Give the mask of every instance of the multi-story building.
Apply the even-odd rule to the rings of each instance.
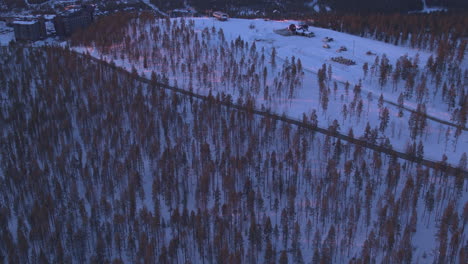
[[[32,21],[14,21],[12,24],[15,34],[15,39],[18,41],[27,41],[25,40],[35,41],[46,38],[47,36],[45,22],[43,18],[40,18],[40,19]]]
[[[94,18],[94,7],[90,5],[83,5],[80,9],[76,9],[68,10],[58,15],[54,19],[54,24],[57,35],[62,36],[69,36],[77,30],[84,28],[88,26],[93,22]]]

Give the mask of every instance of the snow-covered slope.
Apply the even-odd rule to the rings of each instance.
[[[237,19],[231,19],[226,22],[221,22],[211,18],[194,18],[194,29],[199,35],[199,41],[207,41],[202,33],[208,28],[207,32],[223,30],[227,43],[241,39],[250,43],[255,43],[258,50],[264,49],[267,56],[275,48],[277,56],[282,63],[289,63],[294,55],[296,60],[300,59],[304,73],[301,83],[294,93],[292,97],[273,97],[267,101],[263,95],[256,98],[258,107],[263,105],[280,114],[285,113],[293,118],[302,119],[303,114],[310,115],[315,109],[321,127],[327,127],[337,120],[342,131],[346,133],[351,127],[355,135],[359,137],[365,134],[366,124],[370,123],[370,128],[378,127],[381,122],[382,111],[386,108],[389,114],[389,121],[377,138],[389,139],[394,148],[404,152],[413,144],[424,143],[424,157],[437,161],[441,159],[443,154],[447,156],[450,163],[457,164],[464,152],[468,149],[467,133],[465,129],[455,136],[455,127],[439,122],[454,123],[451,112],[447,110],[447,105],[438,97],[428,97],[424,101],[427,113],[432,119],[425,120],[426,124],[422,136],[410,137],[409,121],[413,112],[422,101],[407,97],[401,105],[407,110],[398,107],[398,100],[405,84],[402,80],[391,85],[389,80],[385,86],[378,85],[377,69],[371,69],[377,58],[387,57],[389,65],[394,65],[405,54],[419,69],[424,69],[427,60],[434,53],[424,50],[418,50],[403,46],[398,46],[321,28],[310,28],[316,34],[316,38],[306,38],[298,36],[284,36],[277,34],[274,30],[284,28],[297,21],[273,21]],[[132,66],[149,77],[151,70],[161,72],[161,65],[157,63],[149,68],[142,67],[143,57],[139,61],[125,60],[100,52],[92,47],[82,47],[77,50],[86,50],[96,57],[102,56],[130,70]],[[317,73],[323,64],[329,65],[331,75],[327,84],[329,91],[327,106],[323,106],[317,82]],[[219,85],[220,80],[211,78],[212,86],[201,85],[196,88],[201,93],[207,94],[210,89],[215,93],[228,93],[236,97],[243,94],[236,91],[236,87]],[[172,84],[188,89],[188,82],[181,83],[186,77],[181,70],[165,71]],[[340,56],[356,61],[356,65],[348,66],[334,62],[330,58]],[[217,36],[208,40],[213,49],[219,49],[220,41]],[[329,43],[331,49],[324,49],[322,40],[326,36],[335,40]],[[362,69],[365,64],[369,66],[371,74],[366,77]],[[270,75],[265,84],[272,87],[274,74]],[[126,53],[116,45],[112,53]],[[432,81],[428,80],[427,85],[432,91],[436,89]],[[353,93],[353,88],[361,83],[359,94]],[[152,34],[149,29],[151,25],[138,25],[145,28],[147,34]],[[466,59],[458,66],[462,69],[466,69],[467,63]],[[168,49],[162,56],[175,57]],[[336,50],[342,46],[346,46],[348,51],[340,52]],[[139,29],[131,34],[140,35]],[[401,109],[403,116],[398,115]],[[159,22],[152,26],[160,26]],[[146,49],[144,45],[138,49]],[[349,88],[345,85],[348,81]],[[379,102],[381,97],[383,104]]]
[[[386,156],[379,153],[292,125],[199,99],[175,93],[153,84],[144,83],[114,67],[60,48],[27,48],[14,45],[0,49],[0,117],[0,242],[0,255],[10,263],[25,263],[38,259],[44,263],[188,263],[364,263],[447,263],[464,259],[467,245],[465,227],[468,217],[467,180]]]
[[[275,47],[280,58],[284,59],[293,57],[300,58],[306,72],[304,89],[298,93],[294,101],[278,111],[284,111],[293,116],[300,116],[303,112],[307,113],[314,108],[318,109],[318,96],[317,89],[312,88],[316,85],[316,74],[324,63],[332,65],[333,79],[339,82],[350,82],[351,86],[364,79],[362,67],[365,63],[372,65],[377,57],[385,54],[391,64],[395,64],[399,57],[406,55],[411,58],[419,56],[419,67],[424,68],[426,62],[430,56],[435,54],[425,50],[420,50],[402,46],[398,46],[327,29],[311,27],[311,31],[315,33],[316,37],[311,39],[298,36],[286,37],[276,34],[275,29],[287,27],[291,23],[298,23],[294,21],[273,21],[232,19],[227,22],[220,22],[207,18],[194,19],[198,28],[215,26],[223,29],[228,39],[234,39],[239,36],[249,41],[255,41],[258,46],[268,48]],[[444,136],[441,125],[433,121],[430,125],[433,135],[425,138],[427,151],[425,155],[434,160],[440,160],[442,153],[446,154],[453,164],[457,164],[461,156],[468,148],[467,131],[462,132],[461,140],[456,143],[461,145],[457,148],[447,148],[447,143],[439,139]],[[385,100],[397,103],[399,94],[383,90],[376,84],[363,82],[364,96],[371,92],[374,98],[374,103],[367,102],[374,115],[370,114],[363,119],[370,120],[371,124],[378,122],[377,98],[382,94]],[[450,121],[450,114],[440,101],[428,102],[427,113],[439,119]],[[403,131],[403,135],[392,137],[392,144],[400,149],[404,149],[407,143],[408,134]],[[367,122],[358,122],[356,123],[343,123],[341,128],[345,131],[352,127],[358,136]],[[329,60],[336,56],[343,56],[357,62],[355,66],[346,66]],[[340,118],[342,105],[338,104],[330,108],[337,114],[329,113],[327,119]],[[404,118],[393,118],[392,125],[398,127],[406,126],[408,121]],[[324,49],[322,39],[329,36],[335,40],[330,43],[331,49]],[[405,102],[405,106],[416,110],[417,103],[410,101]],[[340,53],[335,50],[342,46],[346,46],[349,51]],[[468,64],[466,59],[461,63],[461,68],[467,69]],[[255,24],[255,29],[249,30],[251,24]],[[377,55],[367,55],[368,50]],[[396,116],[397,110],[392,110],[392,115]],[[339,86],[339,90],[343,90],[343,86]]]

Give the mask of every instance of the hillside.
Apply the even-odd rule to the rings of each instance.
[[[283,14],[325,12],[331,11],[335,12],[358,13],[364,14],[369,13],[400,13],[424,11],[447,10],[459,10],[468,8],[468,3],[463,0],[375,0],[266,0],[189,0],[185,1],[181,0],[135,0],[101,1],[92,0],[80,1],[56,0],[0,0],[0,8],[3,4],[8,8],[21,8],[30,9],[39,7],[40,5],[51,6],[66,4],[74,4],[83,2],[92,3],[103,6],[109,6],[124,5],[141,7],[141,4],[160,10],[164,11],[191,6],[201,11],[209,9],[220,9],[231,12],[236,12],[240,10],[250,10],[254,12],[258,11],[273,14],[275,9]]]
[[[417,263],[468,264],[468,63],[467,18],[462,13],[432,12],[441,1],[424,0],[422,13],[374,13],[381,4],[401,1],[344,1],[335,0],[293,1],[240,0],[186,1],[100,1],[93,24],[65,39],[53,36],[37,42],[16,41],[8,19],[0,22],[0,263],[162,263],[203,263],[328,264]],[[201,8],[209,2],[211,8],[230,10],[245,17],[219,21],[211,17],[171,17],[178,5]],[[25,17],[56,4],[66,6],[72,1],[49,1],[40,6],[28,0],[29,9],[7,8],[8,15]],[[301,21],[272,19],[294,16],[299,12],[315,12]],[[355,3],[353,13],[335,12],[339,6]],[[408,8],[419,1],[407,1],[398,8]],[[288,30],[292,23],[304,36]],[[267,3],[269,11],[255,11]],[[442,2],[456,5],[457,0]]]
[[[269,13],[276,9],[284,13],[293,12],[311,13],[314,12],[326,12],[331,10],[336,12],[371,13],[387,13],[419,11],[433,7],[452,9],[464,9],[468,8],[468,3],[463,0],[451,0],[447,1],[433,0],[364,0],[248,0],[228,0],[188,0],[188,4],[202,10],[207,9],[223,9],[227,11],[236,10],[239,8],[249,8],[262,11]],[[175,8],[184,6],[184,1],[151,0],[152,3],[161,8]]]
[[[468,217],[466,179],[421,167],[293,126],[257,116],[249,112],[225,108],[214,101],[187,97],[134,80],[135,73],[126,73],[60,48],[24,48],[11,46],[0,50],[0,65],[2,109],[0,119],[2,125],[0,162],[0,229],[0,254],[8,263],[20,263],[36,259],[40,262],[105,263],[139,262],[180,263],[222,262],[233,263],[284,263],[377,262],[399,263],[463,261],[466,257],[465,227]],[[466,158],[462,166],[466,169]]]
[[[441,60],[440,56],[428,50],[410,48],[403,44],[399,46],[319,28],[310,27],[317,37],[310,39],[297,36],[287,37],[276,34],[273,30],[287,27],[292,21],[281,22],[257,20],[237,19],[221,22],[208,18],[161,20],[145,14],[138,18],[128,14],[119,18],[120,23],[112,24],[116,19],[110,17],[99,22],[88,31],[77,35],[70,41],[76,50],[110,61],[131,71],[137,71],[149,78],[153,70],[159,79],[175,86],[202,94],[230,94],[235,100],[253,98],[256,105],[300,120],[305,116],[327,128],[336,122],[344,133],[351,131],[357,137],[383,144],[389,144],[399,151],[418,153],[426,158],[436,161],[445,160],[456,166],[467,148],[466,135],[466,94],[463,76],[468,60],[455,54],[446,56],[449,67],[435,67],[427,61]],[[343,56],[356,62],[355,66],[347,66],[331,60],[339,56]],[[332,49],[323,49],[323,37],[333,37]],[[349,51],[341,52],[335,51],[341,46],[346,46]],[[132,35],[140,36],[131,40]]]

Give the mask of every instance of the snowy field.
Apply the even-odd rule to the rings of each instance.
[[[295,90],[293,98],[283,97],[273,97],[269,100],[257,95],[257,106],[265,106],[280,114],[284,113],[293,118],[302,119],[303,114],[309,117],[315,109],[320,127],[329,127],[335,119],[340,123],[340,132],[347,133],[352,127],[355,137],[364,136],[367,121],[372,129],[378,130],[382,108],[387,108],[389,115],[388,125],[378,134],[377,139],[382,141],[388,139],[394,148],[401,151],[406,151],[409,145],[424,142],[424,158],[440,161],[444,153],[448,158],[448,162],[457,165],[461,156],[468,148],[468,138],[465,130],[455,138],[455,127],[445,125],[429,119],[422,134],[411,140],[408,122],[412,112],[404,110],[402,118],[398,116],[399,109],[397,105],[400,92],[394,92],[389,82],[381,88],[375,77],[364,76],[363,66],[366,62],[370,67],[378,57],[387,56],[390,65],[394,65],[401,56],[407,55],[410,61],[416,61],[420,70],[424,68],[429,57],[435,55],[428,51],[399,46],[321,28],[310,27],[316,36],[312,38],[297,36],[283,36],[276,34],[273,30],[285,28],[296,21],[272,21],[241,19],[231,19],[223,23],[212,18],[194,18],[194,29],[203,40],[202,31],[207,28],[217,30],[222,29],[228,43],[240,38],[249,43],[255,43],[258,52],[263,49],[268,58],[273,48],[277,49],[277,61],[282,63],[290,62],[293,56],[301,60],[304,74],[299,88]],[[85,51],[98,58],[102,57],[128,69],[133,66],[141,73],[149,77],[151,71],[160,72],[162,65],[144,68],[141,59],[137,62],[119,58],[108,54],[104,54],[93,47],[75,47],[76,50]],[[331,66],[332,76],[328,82],[329,96],[328,106],[323,108],[320,101],[317,73],[324,63]],[[427,97],[424,102],[429,116],[453,123],[450,119],[452,114],[441,100],[432,100]],[[212,87],[207,89],[201,85],[195,88],[197,92],[204,94],[221,92],[231,94],[235,98],[240,96],[238,91],[221,87]],[[188,89],[186,82],[180,83],[186,77],[182,72],[167,71],[170,84]],[[331,58],[339,56],[354,60],[356,65],[348,66],[331,61]],[[409,109],[416,110],[418,102],[414,97],[404,101],[403,105]],[[330,37],[335,40],[329,43],[330,49],[323,48],[323,37]],[[362,84],[358,97],[353,96],[353,89],[361,80]],[[460,65],[462,69],[466,69],[467,61],[465,58]],[[342,46],[347,47],[347,51],[340,52],[336,51]],[[379,99],[382,95],[385,103],[379,105]],[[434,89],[430,81],[428,79],[428,89]],[[349,91],[345,89],[345,82],[349,82]],[[266,83],[272,85],[273,79],[269,78]],[[356,108],[357,101],[362,101],[361,105]],[[404,86],[404,82],[399,82],[397,86]],[[216,79],[210,80],[215,83],[220,81]]]
[[[303,112],[310,113],[311,109],[319,110],[316,74],[324,63],[332,65],[333,73],[332,79],[340,83],[338,94],[334,98],[340,98],[340,94],[343,90],[343,83],[348,81],[352,87],[364,78],[362,67],[365,63],[372,65],[376,57],[385,54],[393,66],[400,57],[406,55],[411,58],[419,55],[420,68],[424,67],[426,62],[431,55],[436,55],[428,51],[398,46],[374,40],[321,28],[313,27],[309,29],[315,33],[315,38],[307,38],[299,36],[293,36],[287,37],[276,34],[273,30],[284,28],[297,21],[273,21],[237,19],[232,19],[226,22],[222,22],[209,18],[195,19],[195,24],[199,29],[212,26],[222,28],[228,39],[234,39],[239,36],[250,42],[256,41],[257,47],[276,48],[278,57],[285,59],[294,56],[301,59],[305,72],[304,87],[292,101],[277,109],[280,112],[285,112],[292,117],[301,117]],[[439,160],[444,152],[453,164],[457,164],[461,156],[468,148],[468,136],[465,130],[457,142],[446,142],[442,140],[447,132],[447,127],[435,122],[429,121],[429,127],[431,131],[423,140],[425,144],[425,157],[434,160]],[[367,121],[372,125],[378,122],[378,110],[377,103],[379,96],[383,94],[384,99],[396,103],[398,96],[390,91],[381,91],[380,87],[372,83],[363,82],[362,93],[365,98],[371,91],[373,95],[373,102],[366,101],[367,116],[352,122],[341,122],[341,131],[347,131],[352,127],[356,135],[362,135]],[[402,118],[396,117],[397,111],[395,106],[388,105],[392,116],[387,134],[391,139],[392,145],[403,151],[409,139],[407,131],[398,132],[398,128],[407,126],[409,114]],[[319,124],[330,123],[335,119],[342,121],[342,101],[334,100],[329,107],[329,111],[322,116],[323,120]],[[451,116],[439,101],[428,105],[427,114],[448,121]],[[329,58],[338,56],[342,56],[355,61],[356,65],[348,66],[334,62]],[[322,41],[324,37],[330,37],[335,40],[329,43],[331,49],[324,49]],[[418,103],[409,101],[404,106],[415,110]],[[349,51],[338,53],[337,49],[342,46],[346,46]],[[467,69],[468,64],[466,57],[461,67]],[[377,55],[367,55],[368,50]],[[251,30],[253,24],[255,28]]]

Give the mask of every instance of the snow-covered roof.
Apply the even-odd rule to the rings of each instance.
[[[189,13],[192,12],[190,10],[182,9],[174,9],[173,12]]]
[[[13,24],[22,25],[32,25],[38,22],[36,21],[14,21]]]

